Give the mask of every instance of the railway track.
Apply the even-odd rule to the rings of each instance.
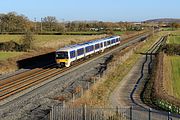
[[[101,55],[102,54],[106,54],[106,50],[105,52],[100,54],[95,54],[94,56],[89,59],[88,59],[81,61],[77,62],[73,65],[68,68],[57,68],[55,64],[50,65],[46,66],[43,68],[38,68],[28,71],[22,73],[14,76],[9,77],[0,81],[0,101],[5,99],[22,91],[32,87],[43,82],[49,80],[47,79],[53,78],[53,77],[63,73],[71,69],[97,57]],[[127,38],[123,44],[120,45],[126,47],[136,42],[140,41],[141,40],[135,41],[135,40],[140,37],[148,34],[150,33],[142,33],[144,34],[137,35],[133,37]],[[110,51],[114,51],[112,50],[117,48],[112,48],[108,50]],[[134,41],[132,41],[133,39]],[[118,46],[117,47],[118,49]]]

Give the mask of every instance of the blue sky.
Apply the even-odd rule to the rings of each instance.
[[[7,13],[13,11],[17,12],[19,14],[23,14],[32,20],[35,18],[39,21],[41,17],[50,16],[55,16],[59,20],[73,21],[74,20],[89,20],[110,21],[141,21],[149,19],[160,18],[180,18],[180,0],[1,0],[0,3],[0,13]]]

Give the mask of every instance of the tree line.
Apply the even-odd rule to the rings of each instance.
[[[9,32],[15,32],[19,33],[28,31],[35,32],[66,32],[89,31],[97,31],[116,30],[124,31],[127,30],[141,30],[141,26],[140,25],[136,25],[128,22],[111,22],[93,21],[82,21],[62,22],[58,21],[56,17],[52,16],[47,16],[38,21],[35,18],[33,21],[28,19],[26,16],[22,15],[20,15],[14,12],[9,12],[11,13],[4,14],[0,14],[0,33]]]

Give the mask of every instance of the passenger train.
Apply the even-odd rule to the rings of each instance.
[[[87,42],[81,43],[83,44],[78,44],[67,46],[56,51],[56,63],[57,63],[59,67],[64,67],[64,66],[68,67],[72,64],[71,63],[83,58],[84,58],[98,52],[102,52],[106,49],[116,45],[120,43],[121,39],[120,36],[112,36],[102,39],[94,40]]]

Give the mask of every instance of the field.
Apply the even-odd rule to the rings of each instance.
[[[167,89],[168,94],[174,96],[178,98],[180,98],[180,86],[179,88],[180,84],[180,56],[169,56],[165,55],[164,62],[164,71],[163,75],[164,73],[164,78],[165,82],[164,83],[166,91]]]
[[[85,41],[93,39],[95,39],[105,36],[103,35],[34,35],[35,40],[34,41],[34,45],[37,47],[48,47],[59,48],[57,47],[72,43],[76,43]],[[0,42],[6,42],[12,40],[18,43],[20,43],[20,38],[21,40],[22,35],[0,35]]]
[[[173,82],[172,81],[173,86],[172,84],[173,88],[173,92],[176,97],[180,98],[180,56],[172,56],[170,57],[172,70],[171,73],[172,71],[171,75],[172,73],[172,78],[171,78]]]
[[[21,35],[0,35],[0,42],[4,42],[11,41],[11,40],[19,43],[19,41],[21,37]]]
[[[4,60],[10,58],[21,55],[24,53],[22,52],[0,52],[0,60]]]
[[[70,44],[80,43],[81,42],[90,40],[94,39],[98,39],[99,38],[104,37],[104,35],[91,35],[93,36],[85,35],[36,35],[35,37],[36,41],[35,39],[34,44],[37,47],[51,47],[57,49],[63,46]]]
[[[180,36],[170,36],[168,39],[167,43],[170,44],[180,44]]]

